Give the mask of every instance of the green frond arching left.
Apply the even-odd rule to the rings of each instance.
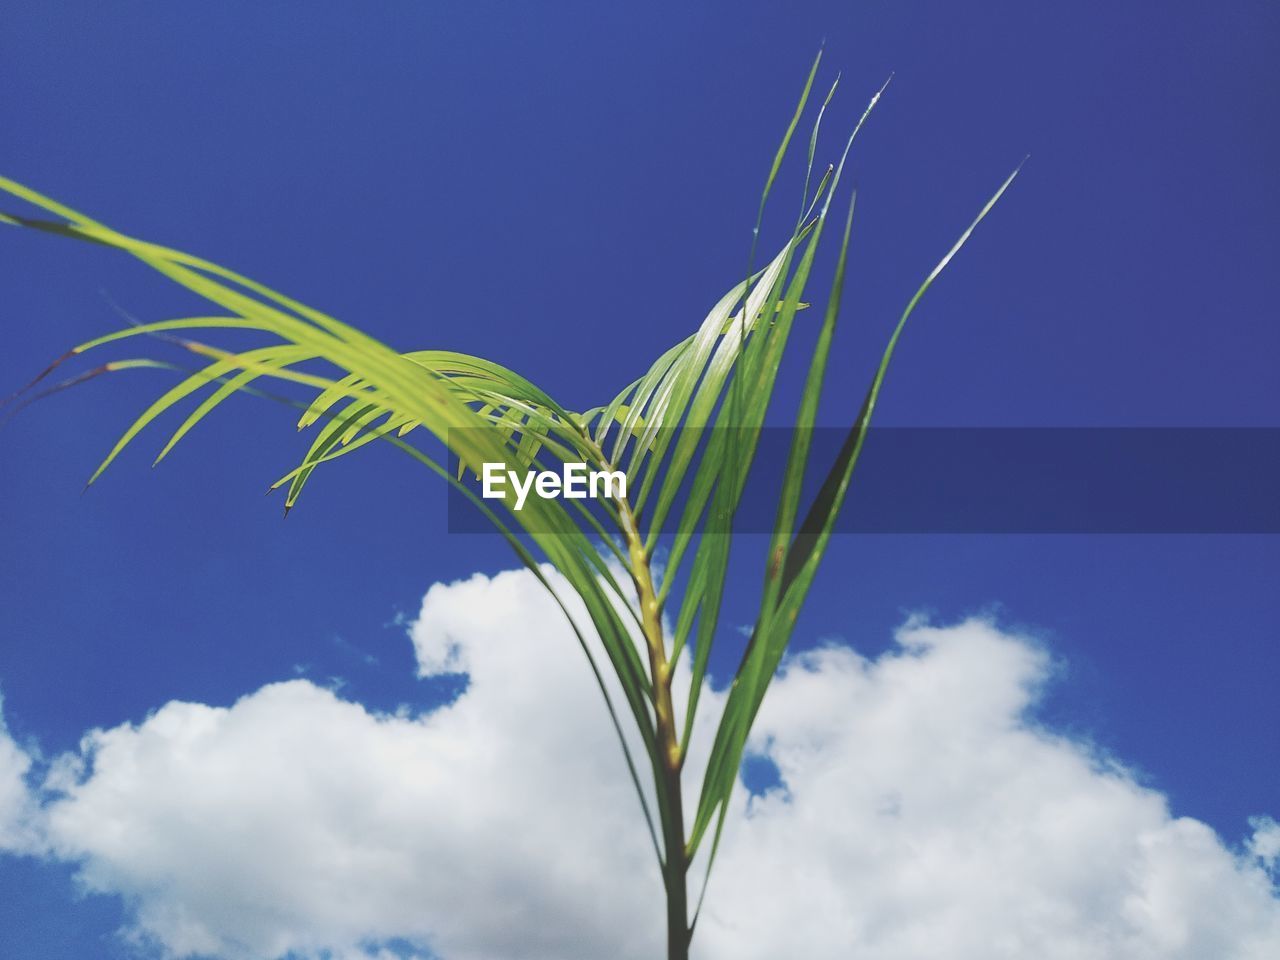
[[[0,189],[64,220],[50,221],[5,214],[4,222],[94,242],[123,251],[226,312],[219,316],[178,318],[130,327],[73,347],[63,359],[148,334],[184,335],[175,342],[208,364],[165,392],[130,425],[91,478],[91,483],[147,426],[180,401],[203,390],[208,393],[161,451],[161,456],[221,401],[263,377],[298,383],[316,390],[316,399],[303,421],[339,400],[355,405],[368,416],[347,439],[349,445],[389,432],[411,424],[433,435],[465,463],[519,463],[519,448],[491,417],[475,410],[466,397],[481,388],[508,406],[539,407],[537,414],[521,421],[520,436],[536,436],[544,444],[571,441],[586,462],[599,462],[599,453],[561,407],[529,382],[486,360],[436,352],[402,355],[360,331],[226,268],[172,249],[125,236],[20,184],[0,177]],[[566,579],[585,605],[652,766],[657,753],[647,705],[652,687],[631,635],[636,626],[628,596],[599,554],[598,540],[583,531],[561,502],[535,498],[521,511],[507,510],[508,522],[481,504],[523,560],[545,584],[534,556],[516,534],[523,533]],[[185,337],[192,332],[224,329],[253,331],[274,341],[251,350],[227,351]],[[621,728],[620,713],[602,679],[600,684],[642,803],[647,804],[637,765]],[[401,447],[450,482],[450,471],[430,455],[399,440]],[[325,377],[299,367],[312,361],[327,361],[337,372]],[[596,676],[603,676],[589,642],[578,638]],[[314,448],[302,467],[309,473],[317,461]]]
[[[710,872],[749,731],[791,636],[842,507],[884,377],[905,324],[926,291],[1017,175],[1008,178],[909,301],[888,342],[860,410],[846,413],[847,440],[833,464],[817,465],[818,494],[806,505],[800,496],[811,470],[809,432],[815,424],[839,311],[854,212],[852,200],[843,219],[834,281],[823,305],[806,315],[818,317],[779,501],[776,527],[764,559],[758,615],[728,691],[688,816],[682,804],[686,762],[728,579],[733,522],[797,319],[813,298],[806,294],[853,144],[884,89],[870,99],[835,161],[814,177],[819,125],[836,91],[831,85],[810,135],[799,215],[772,258],[756,269],[754,244],[743,279],[722,296],[690,335],[631,372],[637,378],[601,405],[577,412],[516,371],[481,357],[430,348],[402,353],[360,330],[215,263],[123,234],[2,176],[0,190],[39,209],[42,215],[0,214],[0,222],[98,244],[127,254],[213,305],[208,314],[142,323],[81,343],[40,375],[82,354],[163,338],[202,363],[161,394],[125,431],[94,474],[92,481],[164,415],[182,404],[189,412],[158,449],[157,462],[232,395],[283,380],[311,390],[297,424],[315,432],[299,463],[272,484],[284,490],[286,510],[296,504],[318,469],[375,441],[394,444],[461,492],[482,512],[564,611],[604,699],[645,819],[666,891],[669,960],[685,960],[697,913],[691,918],[687,874],[700,851]],[[532,497],[517,511],[511,494],[499,502],[481,500],[458,474],[490,462],[521,468],[539,464],[543,456],[627,473],[628,493],[608,500],[600,517],[573,501]],[[763,186],[760,217],[812,91],[820,57],[815,61]],[[570,616],[570,605],[540,564],[554,566],[588,614],[590,629]],[[204,341],[227,331],[256,335],[263,343],[231,351]],[[137,357],[108,363],[75,379],[106,370],[175,365]],[[676,703],[672,681],[679,668],[690,672],[687,700]],[[423,447],[429,436],[458,460],[458,471]],[[660,543],[667,549],[663,565],[652,562]]]

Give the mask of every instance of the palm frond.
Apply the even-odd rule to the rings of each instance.
[[[202,360],[131,422],[94,473],[91,483],[151,426],[176,406],[195,404],[157,453],[157,463],[234,394],[264,395],[259,382],[284,382],[307,390],[297,427],[316,431],[300,462],[274,483],[292,508],[319,468],[377,441],[390,443],[435,473],[475,505],[564,610],[606,703],[661,867],[667,892],[670,958],[684,960],[690,936],[686,874],[709,832],[708,875],[716,854],[747,738],[830,541],[888,369],[908,319],[926,291],[1009,187],[1016,169],[915,292],[897,322],[845,442],[805,511],[800,507],[844,283],[855,207],[850,200],[834,275],[811,351],[767,554],[758,614],[718,719],[692,817],[684,817],[682,778],[718,627],[729,570],[734,523],[788,349],[853,143],[885,89],[872,96],[839,155],[813,182],[820,128],[839,82],[831,85],[810,132],[799,217],[764,268],[754,268],[765,208],[811,94],[822,55],[818,54],[765,180],[743,281],[731,286],[687,337],[663,352],[609,402],[581,411],[570,410],[525,376],[487,359],[445,350],[398,351],[368,334],[227,268],[174,249],[127,236],[2,176],[0,190],[42,211],[42,216],[0,213],[0,223],[47,232],[124,252],[214,306],[208,314],[136,324],[75,346],[34,379],[28,391],[67,360],[141,336],[164,339]],[[601,517],[575,501],[530,497],[519,510],[511,490],[499,502],[482,500],[463,478],[494,462],[516,471],[543,467],[551,461],[578,462],[611,472],[625,466],[629,487],[605,503]],[[175,366],[149,357],[108,362],[49,389],[56,390],[113,369]],[[592,630],[584,631],[542,563],[553,565],[587,611]],[[680,712],[673,700],[673,677],[684,651],[691,651],[691,690]],[[193,338],[228,330],[263,342],[233,351]],[[664,614],[678,600],[671,636],[664,630]],[[423,445],[436,445],[457,461],[449,465]],[[670,547],[660,570],[652,559],[663,542]],[[627,726],[639,737],[643,758],[632,751]]]

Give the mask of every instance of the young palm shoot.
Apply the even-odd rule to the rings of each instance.
[[[1,222],[97,243],[129,254],[212,305],[208,314],[140,323],[77,345],[36,379],[40,381],[66,360],[143,336],[171,341],[204,364],[159,396],[128,428],[93,474],[91,483],[152,423],[185,400],[195,405],[159,450],[157,461],[229,397],[242,391],[266,397],[262,382],[285,381],[310,391],[298,427],[316,426],[314,441],[296,468],[276,481],[292,508],[317,469],[376,440],[398,446],[474,503],[561,607],[604,698],[651,838],[665,888],[668,960],[685,960],[752,724],[784,653],[841,511],[886,372],[905,325],[922,296],[1015,178],[1008,178],[906,304],[835,461],[825,466],[813,501],[802,505],[818,408],[840,306],[854,207],[831,228],[831,211],[853,142],[881,94],[873,96],[834,164],[813,182],[818,127],[835,90],[832,85],[809,138],[804,195],[792,232],[772,259],[726,293],[689,337],[672,347],[610,401],[587,411],[571,411],[526,378],[492,361],[440,349],[401,353],[358,329],[205,259],[127,236],[12,181],[0,177],[0,189],[42,211],[40,215],[0,214]],[[719,717],[704,770],[685,767],[726,589],[735,513],[752,467],[776,379],[821,243],[831,231],[840,238],[836,268],[809,361],[762,578],[758,612]],[[518,496],[509,484],[497,499],[482,499],[461,475],[493,465],[519,473],[542,463],[541,457],[626,476],[626,491],[614,489],[595,513],[574,499]],[[766,203],[812,91],[818,56],[767,176],[754,235],[758,237]],[[145,356],[111,361],[64,382],[80,382],[100,372],[137,367],[183,369]],[[193,336],[247,330],[263,341],[248,349],[224,349]],[[552,564],[585,608],[591,627],[578,623],[541,562]],[[696,901],[691,898],[690,868],[700,851],[707,866]],[[678,703],[673,681],[679,668],[692,677],[687,696]],[[659,545],[667,548],[661,566],[653,562]]]

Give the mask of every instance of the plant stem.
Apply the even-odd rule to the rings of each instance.
[[[661,604],[654,585],[649,558],[629,504],[623,501],[619,504],[621,524],[628,543],[631,571],[637,593],[652,679],[656,737],[660,755],[654,784],[663,796],[663,843],[665,855],[663,878],[667,902],[668,960],[687,960],[690,937],[688,921],[687,876],[688,869],[681,783],[683,753],[680,745],[671,692],[673,665],[667,658],[661,621]]]

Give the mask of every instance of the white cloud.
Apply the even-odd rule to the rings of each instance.
[[[426,625],[416,628],[420,650],[446,634],[456,635],[471,681],[458,702],[422,718],[376,716],[303,679],[267,686],[227,708],[171,702],[141,724],[92,733],[84,743],[93,773],[49,809],[49,832],[59,856],[84,862],[80,876],[89,890],[122,893],[136,906],[138,930],[176,955],[208,953],[237,960],[332,949],[341,956],[365,956],[363,946],[396,937],[429,943],[450,960],[489,958],[649,957],[656,954],[659,882],[646,839],[635,832],[638,808],[588,672],[549,599],[528,575],[508,574],[432,589],[424,602]]]
[[[776,683],[759,721],[756,744],[776,762],[787,788],[739,805],[740,817],[714,885],[702,946],[707,957],[856,956],[893,960],[931,956],[1141,960],[1145,958],[1262,958],[1280,956],[1280,904],[1268,876],[1223,846],[1207,825],[1170,815],[1162,795],[1139,787],[1125,771],[1080,745],[1037,729],[1024,716],[1050,666],[1042,650],[980,621],[945,629],[909,625],[899,636],[902,652],[870,663],[847,649],[830,648],[799,657]],[[777,899],[758,889],[763,877],[786,877],[786,896]]]
[[[47,806],[47,834],[58,856],[77,861],[87,889],[125,895],[138,933],[179,956],[207,953],[235,960],[296,954],[370,958],[393,937],[431,946],[448,960],[652,958],[660,955],[659,881],[600,695],[559,613],[528,573],[519,572],[431,587],[411,633],[424,671],[467,670],[470,683],[455,704],[424,717],[377,716],[301,679],[268,686],[225,708],[171,702],[142,722],[88,735],[82,776],[61,778],[67,794]],[[752,746],[777,764],[785,785],[763,797],[738,796],[695,945],[698,960],[773,958],[1045,958],[1049,960],[1260,960],[1280,955],[1280,903],[1271,875],[1280,842],[1275,821],[1257,820],[1252,842],[1233,853],[1205,824],[1171,815],[1163,798],[1081,744],[1042,731],[1025,716],[1050,668],[1042,649],[980,621],[947,628],[907,625],[894,652],[869,661],[836,646],[795,658],[770,691]]]
[[[1261,862],[1266,869],[1273,871],[1280,865],[1280,824],[1270,817],[1262,816],[1251,819],[1250,824],[1255,831],[1249,845],[1251,853]]]
[[[26,785],[25,778],[32,764],[31,757],[13,741],[3,720],[3,698],[0,698],[0,851],[17,852],[32,852],[35,844],[31,821],[34,810],[34,804]]]

